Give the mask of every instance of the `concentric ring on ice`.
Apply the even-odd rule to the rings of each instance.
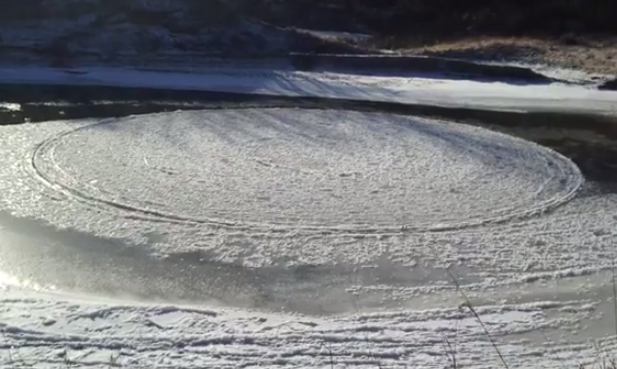
[[[247,109],[171,113],[115,119],[79,128],[47,140],[35,151],[32,163],[38,174],[47,184],[93,206],[131,216],[143,216],[159,220],[264,227],[368,231],[386,231],[403,227],[417,231],[449,229],[502,221],[542,212],[572,199],[584,181],[579,169],[569,160],[553,151],[523,140],[466,125],[389,114],[292,109]]]

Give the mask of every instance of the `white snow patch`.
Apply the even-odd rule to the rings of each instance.
[[[0,110],[16,111],[20,111],[21,109],[21,105],[17,103],[12,103],[0,102]]]
[[[592,90],[578,86],[565,86],[561,84],[535,85],[515,85],[506,83],[440,79],[419,77],[415,78],[364,76],[335,73],[319,73],[284,71],[273,71],[269,69],[253,69],[246,71],[228,68],[216,68],[192,69],[190,73],[180,71],[170,72],[136,70],[113,68],[76,68],[67,70],[34,67],[0,68],[0,82],[46,84],[119,86],[248,93],[293,96],[316,96],[340,99],[349,99],[431,105],[448,107],[514,111],[547,111],[580,112],[602,114],[617,114],[617,92]]]
[[[349,41],[353,42],[357,42],[366,41],[372,38],[372,36],[368,34],[347,32],[335,31],[326,31],[307,29],[299,29],[295,28],[296,31],[303,33],[309,34],[316,37],[329,40]]]

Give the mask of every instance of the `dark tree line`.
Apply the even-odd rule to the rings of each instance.
[[[362,9],[366,20],[384,32],[421,32],[427,29],[431,32],[442,32],[446,33],[461,32],[517,34],[542,33],[546,34],[581,33],[617,33],[617,0],[347,0],[350,5]],[[387,13],[385,17],[371,16],[380,12]]]
[[[287,26],[292,25],[310,26],[311,22],[321,22],[321,28],[327,27],[329,22],[332,28],[353,22],[370,30],[385,34],[432,34],[455,35],[460,33],[501,34],[515,35],[523,34],[606,33],[617,34],[617,0],[318,0],[120,0],[7,0],[0,13],[0,20],[34,20],[46,18],[75,18],[87,13],[110,14],[121,12],[146,13],[155,11],[158,3],[189,8],[191,16],[213,20],[230,18],[236,15],[244,15]]]

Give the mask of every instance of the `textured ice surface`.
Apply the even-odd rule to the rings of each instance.
[[[456,264],[482,272],[477,276],[494,287],[500,283],[517,283],[556,276],[579,275],[609,267],[617,212],[614,195],[601,195],[587,189],[574,197],[583,182],[578,169],[566,158],[529,142],[463,125],[383,114],[291,109],[241,110],[173,113],[104,120],[63,121],[2,127],[0,153],[5,163],[0,169],[0,205],[16,215],[40,219],[57,226],[125,240],[130,244],[145,244],[152,234],[158,235],[152,251],[161,254],[201,250],[215,261],[239,263],[246,266],[355,264],[371,266],[384,259],[410,267],[441,267]],[[404,296],[417,292],[406,289],[392,292]]]
[[[561,368],[602,361],[602,355],[616,351],[615,341],[601,332],[594,344],[573,338],[577,332],[595,324],[593,319],[613,317],[612,308],[598,309],[605,298],[581,296],[611,278],[584,279],[612,265],[617,215],[616,196],[593,191],[593,184],[584,184],[578,169],[566,158],[532,143],[469,126],[385,114],[288,109],[241,110],[172,113],[103,120],[63,121],[0,127],[0,207],[18,216],[40,219],[52,225],[125,240],[129,244],[145,244],[152,234],[160,234],[151,251],[165,254],[201,250],[218,261],[254,266],[343,263],[372,267],[385,260],[415,269],[457,266],[476,271],[475,282],[465,285],[478,313],[511,368]],[[451,367],[454,356],[459,367],[493,368],[502,366],[482,327],[470,310],[465,308],[449,283],[433,282],[417,286],[365,285],[349,291],[380,290],[410,304],[415,310],[321,317],[144,304],[24,291],[30,284],[0,274],[0,367],[50,368],[69,365],[108,368],[114,363],[129,368],[260,367]],[[539,302],[500,302],[508,289],[534,301],[530,282],[581,275],[582,283],[568,290],[562,280],[541,290]]]
[[[251,225],[266,231],[279,225],[291,230],[308,228],[335,230],[351,229],[361,231],[434,230],[492,223],[541,212],[571,200],[584,181],[579,171],[569,160],[540,146],[478,128],[392,115],[326,111],[284,110],[239,110],[235,111],[187,112],[107,121],[53,137],[35,151],[33,160],[36,172],[49,183],[86,202],[124,215],[128,212],[180,221],[210,224]]]

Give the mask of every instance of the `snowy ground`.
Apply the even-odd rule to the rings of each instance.
[[[11,362],[30,367],[74,367],[109,368],[111,363],[128,368],[279,367],[342,368],[346,367],[437,368],[452,367],[451,360],[455,359],[460,367],[489,368],[502,367],[500,361],[475,317],[466,309],[459,308],[383,313],[361,314],[331,318],[320,318],[295,315],[276,315],[252,312],[163,305],[143,305],[132,302],[110,302],[45,294],[18,293],[16,297],[10,290],[3,293],[0,309],[3,319],[2,367],[11,367]],[[499,346],[510,367],[549,368],[573,367],[599,355],[593,345],[573,342],[533,345],[523,336],[532,330],[540,332],[556,327],[574,327],[576,320],[589,316],[593,309],[591,303],[577,302],[547,302],[518,305],[484,306],[477,311],[496,339],[507,335],[513,339]],[[598,347],[608,351],[616,349],[614,340],[598,340]]]
[[[611,283],[617,215],[617,195],[601,192],[595,183],[586,182],[577,167],[565,157],[527,141],[468,126],[388,114],[290,109],[250,109],[242,110],[170,113],[101,120],[61,121],[0,127],[0,221],[0,271],[0,366],[5,367],[243,367],[455,367],[493,368],[503,366],[490,340],[494,339],[510,368],[563,368],[595,363],[617,350]],[[583,111],[604,114],[615,112],[617,94],[561,85],[522,86],[467,81],[281,72],[265,74],[216,70],[207,74],[165,73],[104,69],[84,69],[70,72],[40,69],[0,70],[0,80],[9,82],[123,85],[346,98],[496,109]],[[250,272],[272,274],[315,267],[333,271],[332,285],[313,286],[315,276],[259,286],[266,299],[285,295],[288,300],[263,307],[246,301],[252,296],[239,281],[236,287],[247,299],[195,298],[195,292],[185,300],[139,296],[123,290],[108,298],[66,290],[97,291],[102,285],[146,278],[143,285],[167,283],[156,271],[146,272],[128,262],[123,270],[114,270],[141,251],[167,260],[177,255],[196,255],[220,266],[234,266],[235,272],[208,280],[212,289],[227,288]],[[39,247],[44,257],[31,256],[24,241],[32,228],[10,227],[8,218],[36,223],[37,227],[72,233],[71,237],[49,236],[47,243],[104,239],[134,251],[109,260],[77,252],[66,253],[60,245]],[[77,271],[67,275],[93,279],[92,285],[73,289],[54,281],[51,264]],[[307,306],[334,307],[334,296],[349,301],[333,315],[319,315]],[[360,278],[339,291],[345,267],[358,271]],[[195,275],[195,286],[202,283],[192,263],[173,273]],[[475,309],[470,309],[446,270],[459,281]],[[366,271],[396,275],[397,280],[364,277]]]

